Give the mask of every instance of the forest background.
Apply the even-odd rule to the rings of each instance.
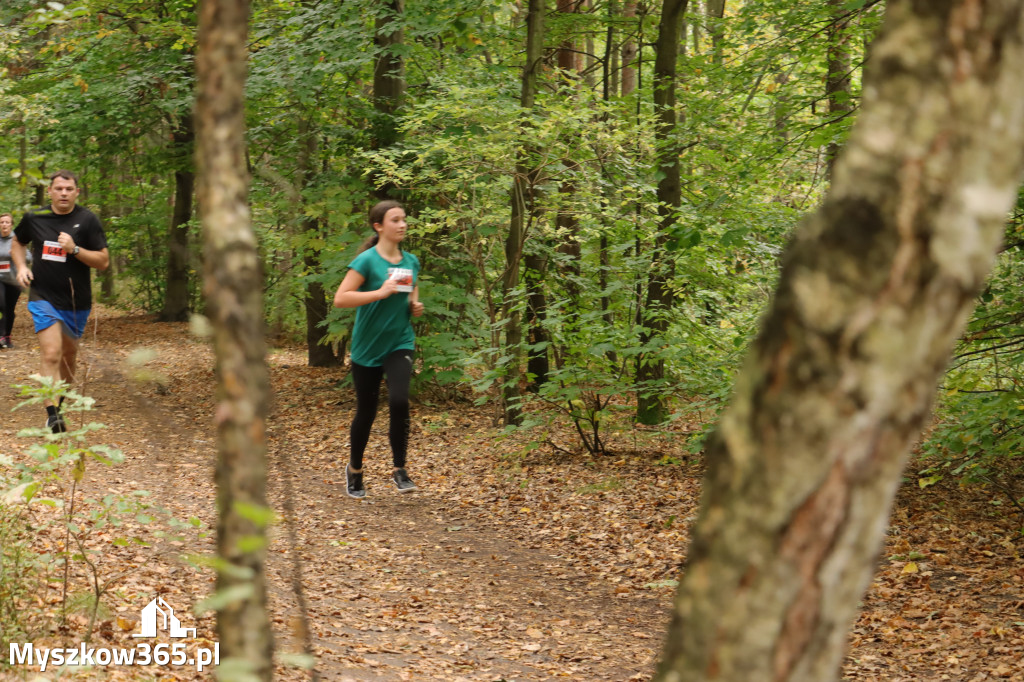
[[[408,247],[423,261],[422,291],[430,313],[418,327],[420,393],[449,399],[468,394],[494,408],[494,421],[534,429],[542,446],[549,421],[572,425],[580,447],[596,454],[628,446],[615,438],[639,424],[662,424],[687,414],[709,424],[729,392],[738,362],[774,287],[780,252],[792,228],[824,195],[831,165],[857,113],[865,52],[881,20],[885,3],[862,1],[735,3],[560,2],[550,8],[541,3],[457,2],[254,2],[250,36],[247,170],[252,176],[251,210],[266,273],[267,324],[282,342],[306,341],[310,365],[331,366],[343,360],[352,313],[330,310],[327,299],[367,231],[364,209],[383,195],[406,201],[413,221]],[[194,2],[41,3],[13,1],[3,7],[2,152],[11,172],[0,177],[0,208],[16,212],[42,200],[47,171],[69,166],[83,175],[84,203],[96,209],[107,226],[116,267],[100,283],[105,298],[179,321],[204,310],[196,275],[203,260],[194,213],[193,104],[196,9]],[[1006,245],[943,384],[940,419],[921,447],[927,463],[912,470],[922,488],[951,477],[990,489],[993,503],[1023,512],[1020,371],[1022,341],[1018,261],[1023,214],[1019,204],[1007,223]],[[689,434],[691,452],[702,450],[704,432]]]
[[[572,423],[582,448],[601,453],[622,424],[665,422],[686,413],[711,424],[776,279],[778,255],[791,230],[824,194],[831,164],[857,114],[865,52],[880,23],[885,3],[863,0],[667,3],[609,2],[558,0],[535,25],[523,3],[452,0],[429,2],[253,2],[246,114],[252,214],[263,260],[268,330],[281,342],[306,341],[310,366],[332,366],[344,358],[353,312],[330,309],[328,298],[367,233],[366,207],[382,196],[398,197],[408,205],[412,226],[407,245],[423,262],[422,291],[431,313],[419,323],[419,390],[450,398],[468,387],[508,425],[536,426],[557,416]],[[106,225],[115,266],[102,277],[102,297],[177,321],[204,310],[198,282],[202,259],[195,207],[193,99],[197,15],[193,0],[60,3],[11,0],[0,11],[2,36],[0,209],[15,212],[42,203],[47,171],[70,166],[83,177],[83,202],[97,210]],[[1024,213],[1020,203],[1007,223],[1006,246],[942,388],[944,420],[924,445],[941,467],[921,475],[922,486],[951,475],[992,486],[996,499],[1023,512],[1019,457],[1023,429],[1019,373],[1024,347],[1018,261]],[[695,433],[689,448],[699,453],[704,433]]]

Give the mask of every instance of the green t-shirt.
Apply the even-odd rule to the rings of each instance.
[[[384,299],[360,306],[357,310],[351,348],[351,361],[362,366],[375,367],[381,366],[385,358],[396,350],[408,349],[413,351],[415,339],[411,321],[409,297],[416,285],[420,264],[416,256],[403,250],[401,262],[393,264],[383,258],[373,246],[357,256],[348,267],[365,277],[358,291],[377,291],[389,277],[399,278],[399,291]]]

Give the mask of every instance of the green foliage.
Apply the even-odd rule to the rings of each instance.
[[[44,567],[40,557],[32,550],[32,531],[27,519],[18,509],[12,507],[5,501],[0,501],[0,629],[4,642],[31,641],[30,619],[26,617],[34,605],[33,596],[39,592]]]
[[[523,113],[519,103],[524,31],[522,9],[497,0],[409,3],[391,26],[403,29],[404,43],[386,48],[405,60],[406,101],[394,119],[378,110],[370,86],[380,48],[373,39],[380,2],[300,3],[256,0],[253,4],[247,110],[252,215],[265,264],[268,323],[278,338],[297,340],[305,337],[304,299],[319,285],[329,298],[368,231],[365,210],[383,189],[406,202],[412,224],[406,247],[421,258],[425,316],[415,321],[419,346],[417,388],[451,399],[473,384],[486,401],[503,382],[536,383],[536,398],[575,425],[583,449],[604,451],[610,411],[625,411],[640,395],[665,398],[678,413],[710,419],[728,392],[735,368],[774,282],[778,254],[793,224],[818,201],[826,180],[821,148],[844,140],[854,116],[829,115],[823,93],[834,8],[807,0],[739,4],[719,23],[721,41],[714,47],[708,18],[693,10],[677,83],[683,200],[673,223],[660,235],[652,82],[657,10],[626,18],[605,5],[592,12],[554,13],[547,18],[547,47],[572,41],[581,54],[582,74],[542,64],[536,107]],[[6,22],[0,49],[8,70],[0,82],[0,154],[10,172],[0,174],[0,205],[28,206],[45,170],[68,164],[86,173],[86,200],[107,222],[122,297],[151,311],[160,308],[166,287],[166,237],[175,171],[192,168],[190,144],[175,139],[189,112],[194,82],[195,1],[160,3],[86,0],[34,13],[38,5],[19,0],[4,5]],[[518,290],[503,290],[512,178],[523,161],[540,170],[533,187],[540,200],[527,228],[524,253],[541,264]],[[672,272],[668,330],[644,347],[639,340],[653,315],[642,307],[655,246],[665,241],[668,251],[658,264]],[[878,26],[878,5],[852,1],[843,9],[852,68],[849,104],[858,101],[863,47]],[[604,61],[628,42],[641,45],[635,91],[616,91],[624,64]],[[347,346],[354,311],[332,310],[322,323],[324,344]],[[504,332],[508,310],[522,311],[532,333],[545,333],[521,348],[507,348]],[[552,369],[547,377],[524,377],[528,354],[546,355]],[[661,380],[637,383],[637,366],[663,361],[667,374]],[[526,301],[542,293],[547,309],[537,313]],[[381,145],[386,130],[398,132],[396,143]]]
[[[32,533],[42,533],[62,536],[56,550],[39,554],[25,541],[25,533],[15,532],[18,561],[31,569],[62,571],[62,620],[73,607],[70,574],[71,563],[83,565],[88,577],[90,623],[86,637],[90,635],[104,595],[121,574],[112,575],[103,563],[105,546],[148,545],[156,538],[178,537],[153,526],[148,533],[127,532],[128,524],[150,527],[160,518],[174,530],[193,530],[197,524],[180,522],[149,501],[148,491],[138,490],[123,495],[107,494],[100,497],[85,496],[80,486],[88,468],[94,463],[111,466],[123,463],[123,455],[118,449],[105,445],[88,445],[87,436],[105,426],[97,423],[82,423],[77,427],[57,435],[44,428],[25,429],[18,435],[36,441],[26,449],[25,458],[6,458],[0,462],[6,472],[1,478],[6,482],[4,498],[10,507],[0,506],[0,512],[13,518]],[[62,411],[72,421],[71,415],[84,414],[93,408],[94,400],[71,391],[66,383],[33,374],[36,384],[17,386],[22,400],[14,409],[64,400]],[[54,509],[54,514],[28,514],[33,504]],[[0,533],[12,533],[5,524],[0,527]],[[0,594],[0,614],[2,618],[3,598]],[[19,599],[18,592],[12,592],[11,599]]]
[[[1024,313],[1021,308],[1023,266],[1020,257],[1024,226],[1020,219],[1022,202],[1007,228],[1008,249],[1002,254],[961,341],[941,391],[936,425],[921,446],[928,466],[918,473],[918,485],[928,487],[946,478],[963,485],[980,485],[990,490],[994,497],[1008,502],[1020,516],[1024,530],[1024,366]]]

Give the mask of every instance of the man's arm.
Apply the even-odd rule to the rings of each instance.
[[[77,245],[68,233],[62,232],[58,236],[58,242],[64,251],[76,258],[80,261],[88,266],[102,271],[108,268],[109,264],[109,250],[105,247],[100,250],[88,250]],[[76,246],[78,247],[78,254],[73,254]]]
[[[79,252],[74,257],[88,266],[101,271],[106,270],[109,266],[109,252],[107,248],[97,251],[93,250],[89,250],[79,247]]]
[[[15,237],[11,242],[11,259],[16,269],[16,280],[23,288],[27,288],[33,277],[31,271],[27,266],[26,261],[26,247]]]

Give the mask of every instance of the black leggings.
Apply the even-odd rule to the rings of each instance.
[[[382,378],[386,376],[387,381],[390,417],[389,440],[392,451],[394,467],[405,468],[410,423],[409,388],[413,365],[413,351],[404,349],[393,352],[385,358],[382,366],[370,367],[359,365],[353,362],[351,372],[356,392],[357,406],[350,433],[350,469],[361,470],[363,465],[363,456],[376,414]]]
[[[2,319],[0,319],[0,336],[10,336],[12,330],[15,317],[15,311],[16,305],[21,294],[21,290],[18,286],[5,283],[0,283],[0,315],[2,315]]]

